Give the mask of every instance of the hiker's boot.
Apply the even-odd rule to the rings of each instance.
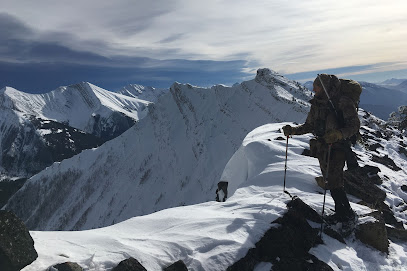
[[[316,183],[317,181],[318,186],[324,189],[325,189],[325,184],[324,177],[322,176],[317,176],[316,178],[315,176]]]

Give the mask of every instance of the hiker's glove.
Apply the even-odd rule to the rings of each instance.
[[[285,136],[288,136],[293,134],[293,129],[294,131],[293,127],[289,126],[291,125],[287,125],[282,128]]]
[[[343,136],[341,131],[337,130],[333,130],[329,132],[324,136],[324,138],[325,142],[329,144],[330,144],[334,143],[343,139]]]

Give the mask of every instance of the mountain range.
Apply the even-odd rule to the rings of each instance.
[[[83,82],[79,84],[59,88],[51,92],[43,94],[30,94],[19,91],[10,87],[6,87],[0,90],[0,203],[1,207],[11,194],[21,186],[25,179],[30,177],[55,162],[71,157],[85,149],[90,149],[98,146],[122,133],[147,114],[147,108],[150,102],[108,91],[91,84]]]
[[[97,147],[82,151],[74,156],[53,164],[27,180],[24,185],[8,202],[5,209],[13,212],[24,221],[31,231],[40,255],[38,260],[23,270],[44,270],[51,265],[67,259],[78,262],[89,270],[111,270],[114,263],[130,256],[137,257],[150,270],[160,270],[171,262],[181,258],[191,270],[244,270],[232,268],[236,262],[253,254],[254,249],[270,229],[277,228],[288,208],[290,197],[283,192],[284,160],[288,146],[287,190],[319,213],[322,209],[322,191],[313,179],[320,174],[317,161],[304,155],[311,135],[300,136],[289,139],[287,147],[280,128],[289,122],[293,125],[303,122],[309,110],[312,93],[298,83],[267,69],[260,69],[254,79],[229,87],[218,85],[206,89],[186,84],[174,83],[168,91],[160,92],[155,102],[146,104],[146,114],[123,133]],[[384,213],[387,230],[402,229],[407,222],[405,214],[407,203],[405,134],[361,108],[359,114],[362,124],[362,139],[354,149],[362,166],[376,166],[378,171],[366,175],[381,196],[370,195],[372,202],[354,192],[350,198],[352,206],[362,218],[362,224],[375,221],[369,214],[377,209]],[[389,242],[390,253],[386,256],[350,237],[341,242],[323,233],[321,243],[309,250],[314,257],[303,260],[309,263],[324,262],[333,270],[366,270],[400,268],[407,264],[406,245],[396,238]],[[281,257],[266,260],[254,259],[252,271],[269,270],[278,263],[292,260]],[[223,204],[214,201],[218,181],[227,181],[229,185],[228,199]],[[327,213],[332,212],[333,200],[327,195]],[[320,224],[310,221],[311,228],[319,229]]]
[[[108,226],[132,217],[152,213],[166,208],[194,204],[214,199],[214,189],[229,158],[237,150],[246,134],[256,127],[271,122],[280,122],[288,119],[300,122],[304,120],[309,107],[310,92],[300,85],[266,69],[259,70],[255,79],[230,87],[220,85],[209,88],[201,88],[175,83],[167,94],[162,95],[154,105],[149,106],[149,113],[126,132],[96,149],[87,150],[74,157],[55,164],[30,179],[9,202],[7,207],[24,220],[30,229],[45,230],[80,230]]]

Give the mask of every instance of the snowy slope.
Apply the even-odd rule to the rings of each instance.
[[[284,214],[286,210],[286,203],[291,199],[283,191],[283,184],[285,153],[285,140],[280,140],[281,136],[280,128],[287,123],[277,123],[262,126],[250,132],[226,166],[222,175],[223,179],[231,182],[230,197],[226,202],[220,203],[212,201],[194,205],[168,209],[145,216],[135,217],[112,226],[99,229],[75,232],[31,232],[40,257],[23,271],[44,270],[53,264],[69,261],[77,262],[87,270],[110,270],[125,258],[133,257],[140,261],[147,270],[160,270],[178,260],[184,260],[189,270],[201,271],[224,270],[246,254],[272,225],[273,221]],[[389,256],[366,246],[352,237],[346,238],[346,245],[324,234],[322,238],[324,243],[311,249],[310,253],[328,264],[334,270],[406,270],[407,262],[407,243],[390,241]],[[314,177],[320,175],[318,163],[316,159],[301,155],[303,149],[308,147],[309,135],[291,137],[288,147],[287,190],[293,195],[297,196],[320,213],[322,208],[323,190],[314,182]],[[360,146],[355,150],[362,160],[361,165],[372,164],[380,167],[382,177],[387,176],[388,180],[382,188],[388,192],[387,202],[395,209],[407,197],[397,187],[406,183],[407,174],[405,170],[396,174],[384,166],[370,161],[369,153]],[[391,156],[400,167],[406,163],[406,158],[393,152],[395,137],[381,151]],[[370,208],[356,203],[360,200],[350,196],[352,208],[359,214],[365,214],[371,212]],[[254,271],[267,271],[273,266],[269,263],[259,263]],[[328,192],[325,211],[330,212],[334,204]],[[364,128],[374,132],[375,121],[369,121]],[[406,215],[401,212],[396,216],[406,225],[407,219]],[[315,223],[314,227],[319,229],[320,225]]]
[[[0,205],[2,206],[21,185],[13,180],[22,180],[32,176],[53,163],[71,157],[85,149],[94,148],[122,133],[147,114],[147,107],[150,102],[110,92],[88,83],[82,83],[61,88],[48,93],[42,94],[30,94],[19,91],[10,87],[6,87],[0,90]]]
[[[24,220],[30,229],[59,230],[87,229],[108,226],[135,216],[147,214],[171,207],[194,204],[214,199],[215,187],[228,160],[239,147],[243,138],[254,128],[266,123],[287,120],[303,122],[309,109],[310,92],[299,85],[269,70],[259,70],[255,79],[232,87],[216,86],[209,88],[199,88],[188,85],[174,84],[168,93],[160,97],[155,105],[149,105],[149,114],[121,136],[108,142],[96,149],[84,151],[75,157],[53,165],[32,178],[25,185],[9,202],[7,207]]]
[[[112,112],[118,112],[132,119],[137,120],[145,116],[146,112],[146,107],[150,102],[114,93],[103,89],[89,83],[82,83],[73,85],[66,87],[61,87],[51,92],[43,94],[29,94],[7,87],[0,91],[0,101],[2,108],[6,108],[14,110],[22,119],[26,115],[34,116],[38,118],[52,120],[62,123],[66,122],[71,126],[91,134],[95,133],[94,129],[96,116],[108,120],[112,118]]]
[[[156,102],[158,98],[159,97],[169,91],[169,89],[157,88],[152,87],[148,87],[136,84],[130,84],[117,91],[117,93],[147,101],[154,102]]]

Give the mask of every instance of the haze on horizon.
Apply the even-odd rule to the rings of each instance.
[[[332,0],[290,1],[277,0],[273,1],[213,0],[202,2],[182,0],[163,1],[131,0],[108,1],[104,0],[75,1],[19,1],[3,0],[0,10],[0,88],[7,85],[29,92],[47,92],[59,86],[88,81],[113,91],[131,82],[158,87],[168,87],[175,81],[205,86],[216,84],[231,84],[252,78],[258,68],[267,67],[298,81],[312,80],[318,72],[327,72],[358,80],[377,82],[394,77],[407,79],[407,2],[402,0],[386,1],[375,1],[361,0],[341,2]]]

